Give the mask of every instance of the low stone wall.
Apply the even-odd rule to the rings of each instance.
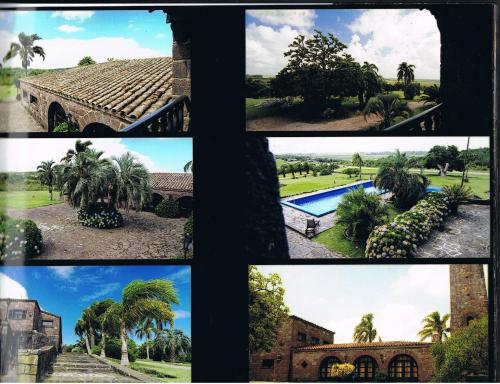
[[[18,361],[17,378],[19,382],[41,382],[48,372],[51,365],[56,358],[57,355],[56,346],[48,346],[33,350],[19,350],[18,355]]]

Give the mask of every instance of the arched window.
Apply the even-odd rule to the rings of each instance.
[[[67,122],[67,116],[65,111],[62,106],[58,103],[56,102],[52,102],[49,107],[48,112],[48,132],[52,132],[56,126],[62,123]]]
[[[467,327],[469,325],[471,321],[475,320],[475,317],[473,316],[468,316],[466,319],[466,323]]]
[[[327,380],[332,379],[331,375],[330,374],[330,368],[335,364],[339,364],[342,362],[336,357],[332,356],[326,358],[321,362],[320,367],[320,380]]]
[[[355,369],[355,379],[362,381],[368,381],[372,380],[374,376],[378,369],[378,365],[374,358],[367,356],[362,356],[358,358],[354,361]]]
[[[418,377],[418,367],[415,360],[411,356],[405,355],[396,355],[391,361],[389,365],[389,377],[397,381],[417,381]]]

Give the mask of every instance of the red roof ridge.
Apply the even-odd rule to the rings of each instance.
[[[413,341],[383,341],[381,342],[375,342],[353,343],[344,343],[324,344],[312,345],[301,347],[296,348],[296,350],[310,350],[333,349],[355,348],[359,347],[368,348],[372,347],[374,348],[378,347],[399,346],[425,346],[433,344],[429,342]]]

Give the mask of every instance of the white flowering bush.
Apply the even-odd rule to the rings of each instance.
[[[80,209],[77,213],[78,217],[78,220],[82,225],[101,229],[106,229],[122,227],[123,225],[123,217],[115,208],[111,207],[103,203],[99,203],[85,210]]]
[[[42,235],[40,230],[32,220],[24,219],[14,219],[0,213],[0,261],[13,260],[21,260],[24,258],[41,255],[43,245],[42,240]]]
[[[371,233],[366,243],[365,256],[371,258],[415,257],[418,245],[428,240],[432,230],[442,227],[444,220],[451,213],[449,199],[444,193],[429,193],[414,206],[409,210],[397,216],[391,223],[376,227]]]

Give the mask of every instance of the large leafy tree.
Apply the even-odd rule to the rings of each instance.
[[[257,270],[256,266],[249,266],[249,348],[251,353],[259,351],[269,351],[277,344],[277,334],[280,328],[288,320],[288,308],[284,302],[284,290],[280,276],[275,273],[265,276]]]
[[[373,321],[374,317],[372,313],[368,313],[363,315],[359,324],[355,328],[353,334],[353,341],[360,343],[371,343],[376,339],[377,335],[377,331],[374,327]]]
[[[91,56],[85,56],[78,62],[78,66],[82,66],[94,64],[96,63],[92,58]]]
[[[433,379],[434,382],[465,382],[468,375],[482,375],[487,376],[489,364],[488,351],[488,340],[489,336],[488,327],[488,319],[485,317],[480,319],[471,321],[468,326],[454,331],[449,338],[441,343],[435,343],[431,349],[434,360],[436,369]]]
[[[452,170],[463,171],[464,169],[464,161],[460,154],[458,148],[454,145],[446,146],[436,145],[430,149],[426,156],[425,166],[428,168],[438,168],[440,176],[446,176],[448,171],[454,171]]]
[[[413,161],[404,154],[397,150],[395,154],[384,159],[379,167],[378,172],[374,181],[375,186],[380,189],[392,192],[395,205],[399,208],[407,208],[412,206],[424,195],[425,191],[429,184],[428,180],[424,175],[413,173],[410,170],[414,165]]]
[[[118,325],[121,342],[121,365],[129,365],[128,350],[127,344],[128,340],[128,333],[136,329],[143,323],[145,319],[155,319],[157,326],[167,323],[173,326],[174,314],[170,305],[179,303],[178,295],[171,281],[157,279],[148,281],[137,280],[130,283],[123,289],[121,302],[114,304],[108,308],[107,315],[111,319]]]
[[[44,61],[45,57],[44,49],[40,46],[34,45],[37,40],[41,40],[42,38],[36,34],[28,35],[22,32],[18,34],[18,42],[12,42],[9,50],[3,58],[4,63],[9,60],[17,56],[19,56],[21,60],[21,64],[25,72],[25,76],[29,75],[28,74],[28,68],[35,57],[35,55],[39,55]]]
[[[392,94],[383,94],[385,95],[380,95],[370,98],[365,107],[363,113],[366,120],[369,115],[375,115],[381,120],[379,127],[381,129],[390,127],[398,116],[399,117],[407,118],[411,116],[411,112],[406,103],[400,101],[398,97]]]
[[[437,339],[440,341],[447,338],[449,334],[450,330],[449,323],[450,315],[448,314],[441,315],[438,311],[433,311],[425,317],[422,321],[422,329],[417,333],[421,341],[431,338],[432,339],[434,335],[437,335]]]
[[[374,97],[374,96],[382,91],[383,81],[381,77],[378,73],[378,67],[374,64],[365,61],[361,67],[361,85],[359,89],[358,98],[360,106],[364,107],[370,98]]]
[[[183,354],[185,355],[190,353],[191,349],[191,341],[189,337],[181,330],[177,329],[166,329],[158,332],[155,338],[153,347],[159,356],[167,356],[170,362],[175,362],[179,356]]]
[[[37,168],[37,177],[40,182],[48,187],[48,189],[50,200],[53,200],[53,188],[56,178],[56,170],[54,166],[55,162],[51,160],[47,161],[43,161]]]

